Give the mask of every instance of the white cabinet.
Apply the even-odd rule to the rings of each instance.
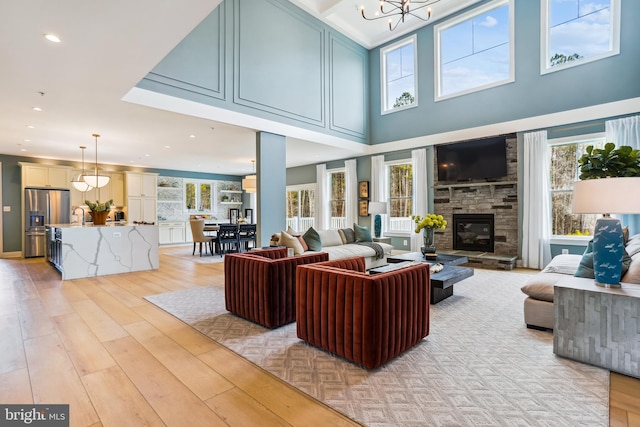
[[[70,187],[71,173],[71,167],[55,166],[49,166],[20,162],[19,164],[22,169],[22,187],[41,187],[62,188],[67,189]]]
[[[125,206],[124,197],[124,175],[121,173],[114,172],[112,173],[101,173],[110,177],[109,183],[105,186],[98,189],[93,188],[85,192],[80,192],[71,185],[71,206],[79,206],[84,204],[85,200],[104,202],[113,198],[114,206],[118,207]],[[72,176],[76,176],[82,172],[79,170],[72,170]]]
[[[185,242],[185,222],[167,222],[165,223],[159,223],[159,244],[176,244]]]
[[[125,172],[125,183],[127,211],[127,218],[129,222],[137,221],[152,222],[157,222],[157,205],[156,184],[157,174],[147,173],[135,173]]]

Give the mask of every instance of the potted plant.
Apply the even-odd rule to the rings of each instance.
[[[89,213],[92,219],[94,225],[105,225],[107,217],[109,213],[110,209],[113,204],[113,198],[108,201],[101,204],[97,199],[95,203],[85,200],[85,204],[89,207],[90,211]]]
[[[582,180],[613,177],[636,177],[640,176],[640,151],[629,146],[622,146],[616,149],[614,143],[609,142],[601,149],[588,146],[585,154],[582,155],[578,161],[580,172],[579,179]]]

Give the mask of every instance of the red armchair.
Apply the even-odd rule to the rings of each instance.
[[[241,317],[269,328],[275,328],[295,321],[295,272],[298,265],[324,261],[328,260],[328,254],[323,252],[287,257],[287,248],[261,250],[235,254],[226,254],[224,262],[225,278],[225,302],[227,310]]]
[[[397,356],[416,344],[429,334],[429,303],[430,283],[429,268],[427,264],[420,264],[382,274],[366,275],[364,258],[358,257],[299,266],[296,273],[296,294],[297,334],[302,340],[370,369],[375,368]]]

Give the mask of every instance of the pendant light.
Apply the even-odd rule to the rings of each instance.
[[[253,170],[254,173],[252,175],[248,175],[243,179],[242,180],[242,188],[248,193],[255,193],[256,191],[257,184],[256,183],[255,164],[255,160],[252,160]]]
[[[84,155],[84,151],[86,148],[86,146],[80,146],[82,153],[82,172],[73,178],[71,182],[74,188],[81,192],[85,192],[91,189],[92,187],[84,181],[85,168]]]
[[[105,186],[109,183],[110,177],[103,175],[99,175],[98,170],[98,156],[97,151],[98,140],[99,134],[91,134],[95,139],[96,154],[94,175],[84,175],[83,180],[90,186],[96,188],[100,188]]]

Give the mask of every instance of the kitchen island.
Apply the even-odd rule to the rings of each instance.
[[[154,225],[146,225],[126,223],[108,223],[104,225],[54,224],[47,225],[48,247],[47,258],[62,274],[62,279],[65,280],[147,270],[159,268],[158,243],[158,227]]]

